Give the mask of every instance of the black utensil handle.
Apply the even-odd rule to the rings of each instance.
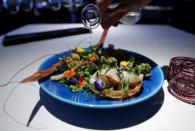
[[[4,46],[9,46],[19,44],[25,43],[33,41],[43,40],[48,39],[60,37],[62,37],[81,34],[87,33],[91,33],[91,31],[90,30],[85,28],[80,27],[78,28],[74,28],[59,30],[49,31],[43,32],[31,33],[15,35],[6,35],[3,40],[3,42],[2,42]]]

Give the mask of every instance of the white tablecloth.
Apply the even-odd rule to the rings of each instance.
[[[115,129],[127,131],[140,131],[144,130],[153,131],[163,131],[167,130],[186,131],[195,131],[195,106],[190,104],[185,103],[177,99],[170,94],[167,89],[167,81],[165,80],[161,91],[151,99],[142,103],[120,109],[102,110],[87,109],[73,106],[60,102],[54,99],[40,91],[38,83],[36,82],[18,85],[17,81],[19,81],[35,72],[41,63],[48,57],[44,57],[26,68],[14,77],[13,82],[6,86],[0,88],[0,131],[34,131],[38,130],[51,131],[63,131],[98,130],[111,130]],[[177,56],[182,56],[195,57],[195,35],[174,28],[166,25],[135,25],[131,26],[125,25],[120,25],[116,28],[111,28],[106,39],[105,45],[110,43],[114,44],[116,48],[122,48],[140,53],[152,59],[164,69],[168,65],[171,58]],[[69,49],[75,48],[80,41],[84,40],[78,47],[88,47],[90,43],[96,44],[103,29],[99,28],[94,30],[92,34],[88,34],[65,37],[27,43],[13,46],[4,47],[1,43],[0,46],[0,84],[6,83],[15,73],[23,67],[39,57],[49,54],[54,54],[65,51]],[[10,34],[15,34],[50,30],[83,26],[79,24],[39,24],[35,25],[28,25],[9,33]],[[0,42],[4,36],[0,36]]]

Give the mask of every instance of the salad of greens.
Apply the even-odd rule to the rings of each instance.
[[[92,91],[95,95],[106,98],[115,99],[123,99],[132,97],[139,93],[142,87],[143,82],[144,78],[147,78],[151,76],[151,66],[147,63],[139,63],[133,58],[124,54],[124,51],[119,49],[115,49],[113,45],[110,45],[106,48],[98,48],[95,46],[91,46],[87,49],[81,48],[75,48],[70,54],[70,55],[59,58],[65,63],[57,68],[57,73],[49,78],[54,81],[65,84],[72,92],[82,92],[83,90],[87,90]]]

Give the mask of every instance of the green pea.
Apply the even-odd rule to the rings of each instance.
[[[113,87],[111,87],[107,90],[110,92],[113,92],[114,91]]]
[[[92,53],[88,54],[88,58],[89,58],[93,55],[91,54]]]
[[[80,75],[81,73],[81,71],[79,71],[78,70],[77,75]]]
[[[85,72],[81,71],[77,72],[78,75],[84,75]]]
[[[90,72],[86,71],[85,73],[84,71],[84,75],[88,77],[90,76]]]
[[[83,58],[86,59],[89,57],[86,55],[84,55]]]
[[[89,77],[85,77],[85,80],[88,81],[91,79]]]
[[[76,88],[76,86],[72,85],[71,85],[68,87],[72,90],[75,90]]]

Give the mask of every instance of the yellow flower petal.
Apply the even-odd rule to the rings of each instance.
[[[126,66],[127,66],[129,62],[125,61],[122,61],[121,60],[120,65],[125,67]]]
[[[78,53],[82,53],[85,52],[85,49],[81,48],[76,48],[76,52]]]

